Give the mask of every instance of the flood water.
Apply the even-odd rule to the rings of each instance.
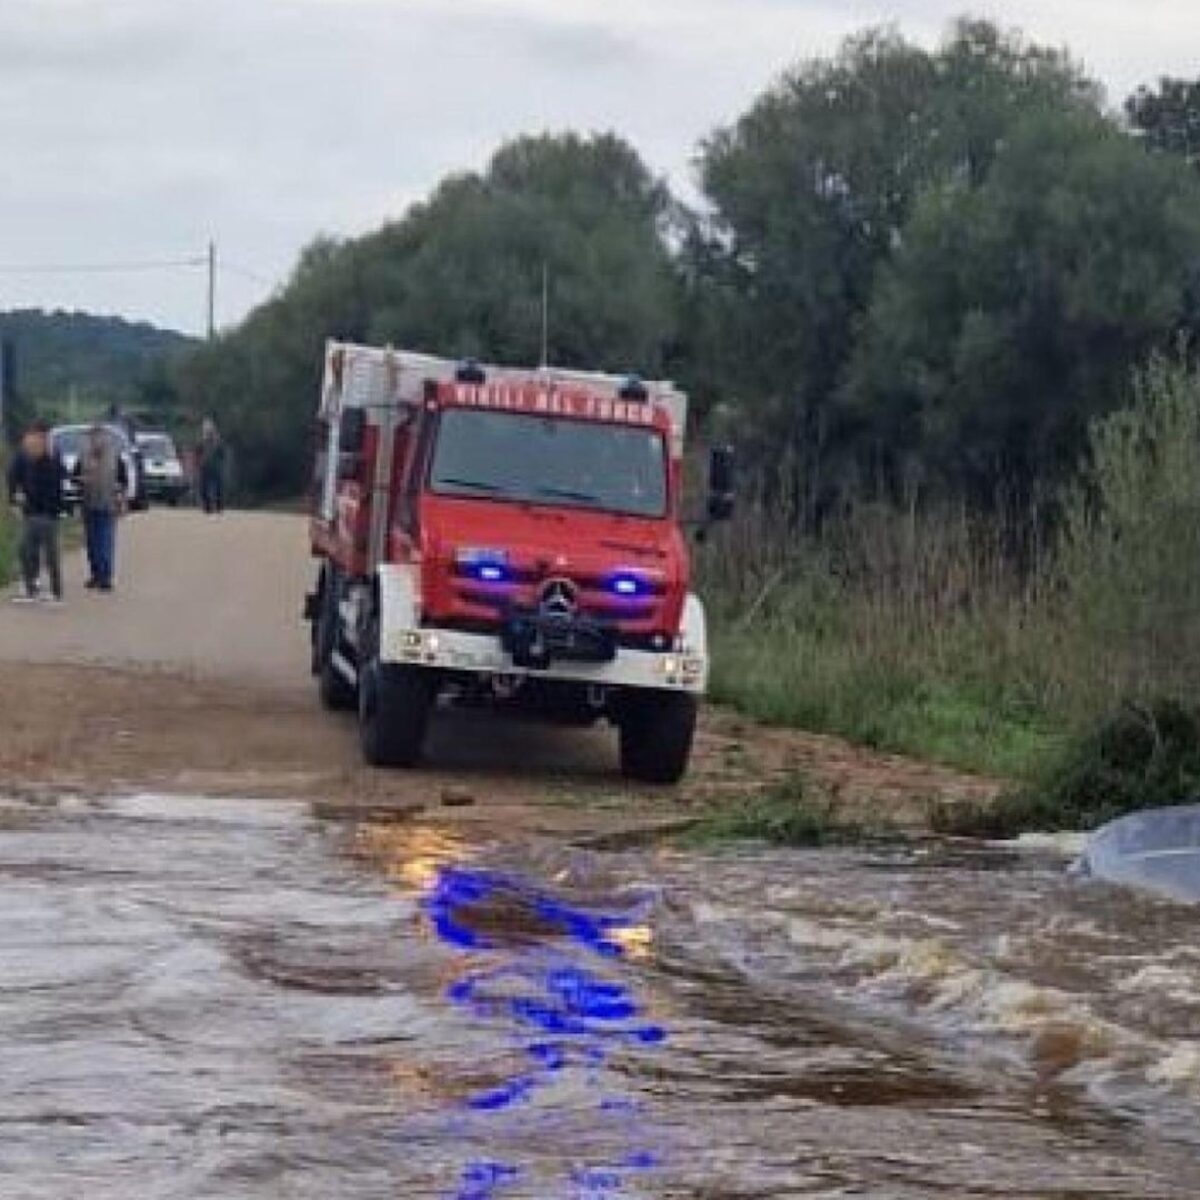
[[[707,855],[657,849],[601,854],[554,844],[467,843],[429,826],[324,824],[299,805],[144,799],[50,805],[0,804],[0,1189],[3,1200],[312,1197],[573,1200],[656,1197],[1194,1197],[1200,1194],[1200,957],[1196,910],[1069,877],[1056,856],[906,849],[796,853],[742,849]]]

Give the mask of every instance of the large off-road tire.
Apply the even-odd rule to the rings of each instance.
[[[332,711],[351,711],[357,706],[357,689],[339,672],[333,662],[333,654],[339,643],[338,628],[339,619],[338,604],[340,584],[335,570],[323,570],[319,588],[319,612],[312,629],[312,669],[318,680],[318,693],[322,706]]]
[[[682,778],[687,769],[698,713],[698,702],[695,696],[687,693],[646,689],[631,689],[621,699],[618,716],[621,770],[626,777],[641,782],[660,784],[675,784]]]
[[[382,663],[375,657],[362,669],[359,690],[359,717],[360,739],[364,757],[371,766],[412,768],[420,762],[436,692],[435,679],[430,671],[417,667]]]

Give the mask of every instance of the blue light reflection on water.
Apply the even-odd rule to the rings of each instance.
[[[475,1120],[506,1113],[508,1120],[544,1121],[551,1118],[534,1104],[569,1071],[581,1072],[595,1101],[596,1118],[604,1125],[605,1141],[629,1148],[611,1161],[572,1163],[558,1195],[574,1200],[616,1200],[631,1176],[656,1169],[660,1156],[646,1145],[638,1102],[626,1096],[606,1094],[604,1072],[611,1051],[623,1045],[657,1047],[666,1041],[666,1030],[642,1019],[641,1008],[625,983],[613,976],[625,954],[617,932],[644,923],[648,900],[620,913],[599,913],[563,901],[512,876],[455,865],[441,868],[422,905],[441,942],[471,957],[470,971],[446,989],[446,1000],[478,1020],[502,1025],[516,1041],[519,1064],[507,1078],[467,1098],[463,1107]],[[454,1200],[497,1200],[522,1181],[522,1168],[513,1162],[475,1161],[465,1166]],[[518,912],[537,936],[522,931],[501,940],[478,927],[492,905],[492,912]],[[511,1141],[521,1140],[516,1128],[510,1130]]]

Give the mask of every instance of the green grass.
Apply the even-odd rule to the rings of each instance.
[[[1021,681],[1000,675],[965,630],[958,631],[958,645],[933,654],[915,643],[907,631],[897,628],[893,640],[830,628],[801,603],[789,604],[787,617],[768,624],[715,630],[712,696],[765,723],[836,734],[864,745],[1002,778],[1028,777],[1053,753],[1063,732]]]
[[[16,522],[7,507],[0,506],[0,587],[5,586],[11,582],[15,576],[17,568],[16,555]]]

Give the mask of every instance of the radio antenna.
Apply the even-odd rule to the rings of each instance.
[[[549,274],[547,261],[543,259],[542,268],[542,316],[541,339],[541,367],[546,369],[549,365],[548,345],[549,341]]]

